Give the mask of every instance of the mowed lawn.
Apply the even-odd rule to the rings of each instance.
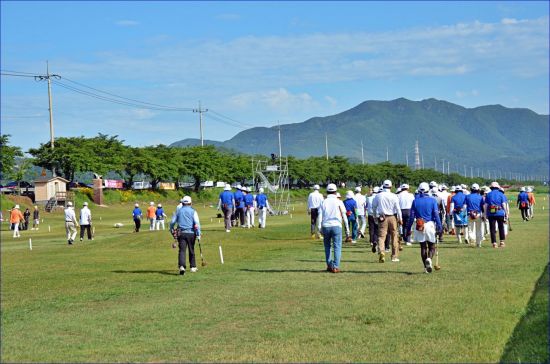
[[[149,232],[146,223],[136,235],[130,218],[132,205],[92,208],[96,233],[94,241],[67,246],[61,213],[45,214],[39,231],[24,231],[20,239],[14,240],[4,223],[1,237],[2,283],[1,357],[3,362],[375,362],[499,362],[517,325],[523,319],[536,284],[548,263],[548,210],[541,211],[544,196],[539,195],[535,219],[527,223],[521,222],[518,210],[513,209],[512,228],[505,249],[492,249],[487,242],[479,249],[458,245],[450,235],[440,247],[441,271],[424,275],[418,246],[405,247],[399,263],[380,263],[363,239],[355,247],[345,243],[340,274],[326,273],[322,241],[310,239],[308,217],[303,203],[296,203],[290,215],[269,217],[266,230],[236,228],[226,234],[214,208],[200,204],[197,208],[203,224],[203,252],[208,266],[201,267],[198,245],[196,250],[199,272],[177,276],[177,251],[171,248],[172,239],[168,232]],[[221,265],[218,248],[221,243],[226,264]],[[548,328],[546,311],[546,327],[534,335],[547,335]],[[545,359],[524,357],[521,361],[540,361]],[[112,227],[118,221],[125,225],[119,229]],[[33,251],[28,249],[32,237]]]

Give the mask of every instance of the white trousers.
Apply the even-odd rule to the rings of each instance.
[[[14,225],[14,229],[13,236],[14,238],[19,237],[20,237],[19,228],[20,223],[19,222],[12,224]]]
[[[267,209],[265,206],[264,208],[259,210],[259,223],[261,228],[265,228],[266,223]]]
[[[69,240],[74,241],[76,237],[77,231],[76,226],[74,222],[65,222],[66,231],[67,235],[67,240]]]
[[[357,215],[357,224],[360,232],[364,235],[365,231],[366,231],[367,221],[366,216],[364,215]]]
[[[249,228],[255,225],[255,208],[253,207],[249,207],[246,211],[247,227]]]
[[[162,220],[156,220],[156,230],[161,230],[165,230],[165,221],[164,219]],[[161,225],[163,227],[160,229]]]
[[[482,220],[480,216],[474,220],[470,218],[468,222],[467,236],[468,238],[469,243],[476,242],[476,246],[481,246],[481,242],[483,238],[483,234],[482,227],[484,225]]]

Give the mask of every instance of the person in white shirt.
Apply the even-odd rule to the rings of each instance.
[[[367,224],[366,217],[366,202],[367,200],[365,196],[361,194],[361,187],[359,186],[355,188],[355,192],[354,198],[356,202],[357,206],[356,214],[357,218],[357,223],[359,231],[359,235],[362,239],[366,236],[364,235],[366,228]]]
[[[398,194],[399,206],[401,211],[402,219],[405,223],[408,221],[412,204],[414,200],[414,195],[409,192],[409,184],[402,184],[401,189],[401,193]],[[407,246],[411,246],[413,244],[409,240],[409,235],[403,229],[402,234],[402,238],[405,242]]]
[[[380,187],[376,186],[371,189],[371,194],[367,197],[366,206],[366,210],[368,218],[369,237],[369,241],[372,247],[372,253],[376,252],[376,248],[378,237],[378,229],[376,220],[374,216],[373,203],[374,199],[379,192],[379,188]]]
[[[385,242],[387,233],[391,234],[392,246],[392,262],[399,262],[398,224],[402,224],[401,211],[399,207],[399,201],[397,196],[391,192],[392,182],[389,180],[385,180],[383,184],[383,191],[379,193],[373,202],[373,209],[375,216],[378,220],[378,234],[379,256],[379,263],[385,263]]]
[[[64,211],[65,221],[65,226],[67,235],[68,245],[72,245],[76,237],[78,224],[72,203],[71,201],[67,202],[67,206]]]
[[[447,190],[447,186],[445,184],[441,184],[439,187],[440,191],[439,193],[439,197],[441,198],[443,206],[443,210],[441,212],[440,219],[443,225],[444,232],[446,232],[450,231],[450,222],[448,214],[446,213],[447,209],[447,205],[449,198],[450,194]]]
[[[319,210],[324,199],[323,195],[319,192],[320,186],[316,184],[314,187],[314,191],[309,194],[308,199],[308,213],[311,217],[311,236],[314,240],[317,237],[321,238],[321,234],[319,229],[317,229],[318,218]]]
[[[87,233],[88,240],[93,240],[91,229],[92,219],[91,212],[88,207],[88,202],[84,202],[83,207],[80,212],[80,239],[81,243],[83,241],[84,233],[86,229]]]
[[[345,207],[342,201],[336,197],[337,191],[336,185],[331,183],[327,187],[327,197],[322,203],[319,209],[318,228],[322,231],[325,251],[325,258],[327,266],[327,271],[334,273],[340,272],[340,264],[342,244],[342,223],[344,224],[347,236],[350,232]],[[331,260],[331,247],[333,252],[333,257]]]

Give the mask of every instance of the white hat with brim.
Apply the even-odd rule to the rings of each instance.
[[[498,182],[497,181],[493,181],[490,186],[491,189],[496,188],[496,189],[500,189],[500,186]]]
[[[337,188],[335,184],[332,183],[327,186],[327,192],[336,192],[337,190]]]
[[[390,188],[392,187],[392,183],[391,180],[385,180],[383,183],[383,187],[386,188]]]
[[[184,196],[181,201],[182,203],[187,204],[191,204],[192,202],[192,200],[190,196]]]
[[[228,184],[227,183],[224,187],[224,191],[228,191],[231,190],[231,186]]]
[[[346,198],[349,199],[354,197],[353,191],[349,190],[346,193]]]
[[[314,191],[315,190],[319,190],[320,188],[321,187],[317,184],[313,186]]]

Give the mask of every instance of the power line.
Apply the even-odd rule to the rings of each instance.
[[[5,76],[23,77],[33,78],[36,76],[32,75],[16,74],[15,73],[1,72],[0,75]]]

